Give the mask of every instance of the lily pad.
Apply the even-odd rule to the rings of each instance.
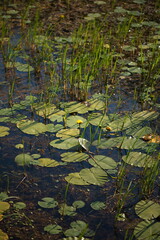
[[[135,211],[137,215],[141,218],[146,220],[146,219],[150,220],[158,217],[159,215],[160,217],[160,204],[156,203],[152,201],[144,200],[142,200],[138,202],[135,207]]]
[[[153,220],[144,220],[146,221],[142,221],[135,227],[134,232],[134,236],[135,236],[137,240],[160,240],[160,222],[156,222]]]
[[[17,155],[15,159],[15,163],[16,162],[18,166],[23,166],[31,164],[32,161],[34,160],[32,156],[28,154],[23,153],[18,155]]]
[[[26,208],[26,204],[22,202],[17,202],[13,205],[16,209],[20,209],[18,210]]]
[[[92,113],[89,117],[89,123],[95,126],[99,126],[103,127],[107,126],[110,121],[108,116],[105,115],[100,113]]]
[[[93,208],[92,209],[96,210],[100,210],[105,209],[106,205],[104,202],[98,201],[94,201],[96,202],[93,202],[89,205]]]
[[[93,168],[87,169],[89,168],[82,169],[79,174],[84,181],[89,183],[92,184],[101,186],[102,185],[108,181],[108,177],[106,172],[99,168],[91,167]]]
[[[10,208],[10,204],[7,202],[0,201],[0,214],[4,212]]]
[[[78,201],[74,201],[72,205],[74,206],[72,207],[79,208],[83,208],[85,206],[85,202],[80,200],[76,200]]]
[[[0,126],[0,137],[3,137],[9,135],[9,132],[7,131],[11,130],[9,128],[4,126]]]
[[[74,152],[65,152],[67,153],[62,153],[61,155],[62,159],[60,160],[67,162],[79,162],[87,160],[88,156],[88,155],[84,153]]]
[[[79,136],[80,132],[80,130],[78,129],[72,128],[74,129],[61,129],[61,130],[57,132],[56,137],[60,137],[62,139],[66,139],[71,137],[75,137]]]
[[[37,160],[37,164],[36,165],[44,167],[54,167],[59,166],[59,164],[56,160],[48,158],[40,158]]]
[[[77,172],[73,173],[67,174],[69,175],[65,177],[65,180],[70,183],[72,184],[79,185],[89,185],[89,183],[88,183],[80,176],[79,172]]]
[[[5,233],[0,229],[0,240],[8,240],[9,238],[7,234]]]
[[[101,155],[95,155],[94,158],[90,158],[88,161],[89,163],[95,167],[99,167],[103,169],[113,169],[117,167],[117,164],[112,158]]]
[[[77,115],[78,116],[69,116],[67,119],[67,126],[70,128],[75,128],[79,127],[79,124],[77,124],[77,121],[80,120],[83,122],[81,123],[80,127],[83,128],[87,126],[87,120],[86,119],[82,117]]]
[[[67,236],[72,237],[81,236],[82,233],[84,237],[85,235],[86,237],[86,235],[90,237],[91,237],[95,234],[94,231],[93,231],[89,229],[87,224],[84,221],[78,220],[77,221],[71,222],[70,227],[71,225],[71,228],[65,231],[64,234]]]
[[[138,152],[131,152],[127,155],[122,157],[123,161],[127,163],[128,164],[133,165],[139,167],[149,167],[153,166],[154,162],[154,159],[150,156],[144,153]]]
[[[63,140],[61,139],[56,139],[50,142],[50,145],[56,148],[61,149],[70,149],[78,146],[78,139],[77,139],[73,137]]]
[[[53,198],[49,197],[44,197],[46,198],[42,198],[42,201],[38,201],[38,205],[42,207],[43,208],[54,208],[58,206],[58,202]]]
[[[27,134],[36,135],[40,135],[38,134],[43,133],[47,131],[47,129],[45,124],[38,122],[34,122],[36,121],[25,119],[27,120],[22,120],[18,122],[17,123],[17,127],[23,132]]]
[[[28,64],[24,64],[20,62],[16,62],[15,65],[16,69],[21,72],[30,72],[34,70],[34,68]]]
[[[46,231],[51,234],[60,234],[58,233],[62,232],[62,227],[60,225],[56,224],[50,224],[44,227],[44,231]]]
[[[64,203],[65,204],[61,204],[59,211],[60,214],[64,216],[65,215],[70,216],[74,216],[78,213],[76,213],[76,208],[72,206],[68,206],[68,205]]]
[[[78,103],[74,101],[70,102],[65,105],[65,111],[68,113],[72,113],[77,112],[75,113],[83,114],[88,112],[88,107],[83,103]]]

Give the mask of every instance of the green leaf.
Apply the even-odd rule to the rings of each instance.
[[[103,169],[113,169],[117,167],[117,164],[112,158],[101,155],[95,155],[94,158],[90,158],[88,161],[89,163],[95,167],[99,167]]]
[[[94,201],[96,202],[92,202],[90,205],[92,209],[96,210],[100,210],[105,209],[106,205],[104,202],[98,201]]]
[[[5,233],[0,229],[0,240],[8,240],[9,238],[7,234]]]
[[[135,211],[138,216],[143,219],[150,220],[158,217],[159,215],[160,217],[160,204],[156,203],[152,201],[146,200],[142,200],[138,202],[135,207]]]
[[[20,209],[18,210],[26,208],[26,204],[22,202],[17,202],[13,205],[16,209]]]
[[[71,137],[71,138],[63,140],[59,139],[56,139],[50,142],[50,145],[56,148],[61,149],[70,149],[78,146],[78,139],[77,139],[73,137]]]
[[[51,234],[60,234],[58,233],[62,232],[62,227],[60,225],[54,224],[50,224],[44,227],[44,231],[46,231]]]
[[[67,162],[79,162],[87,160],[88,156],[88,155],[84,153],[74,152],[65,152],[67,153],[62,153],[61,155],[62,159],[60,160]]]
[[[42,201],[38,201],[38,205],[44,208],[55,208],[58,204],[58,202],[53,199],[55,198],[46,197],[41,199],[43,200]]]
[[[59,166],[59,164],[56,160],[48,158],[40,158],[37,160],[37,164],[36,165],[44,167],[54,167]]]
[[[61,129],[61,130],[57,132],[56,137],[60,137],[62,139],[66,139],[71,137],[75,137],[79,136],[80,132],[80,130],[78,129],[72,128],[74,129],[69,128],[71,129]]]
[[[83,236],[88,236],[92,237],[95,233],[93,231],[89,229],[87,224],[84,221],[78,220],[77,221],[71,222],[70,227],[71,225],[71,228],[67,230],[66,230],[64,234],[67,236],[72,237],[81,236],[83,233]]]
[[[19,62],[16,62],[15,65],[16,69],[21,72],[30,72],[34,70],[34,68],[28,64],[24,64]]]
[[[139,167],[150,167],[154,165],[155,161],[151,156],[144,153],[138,152],[131,152],[127,155],[122,157],[123,161],[127,163],[128,164],[133,165]]]
[[[32,156],[28,154],[23,153],[18,155],[17,155],[15,159],[15,163],[16,162],[18,166],[23,166],[28,165],[34,160]]]
[[[80,200],[76,200],[78,201],[74,201],[72,205],[73,205],[73,207],[77,208],[81,208],[85,206],[85,202]]]
[[[146,221],[142,221],[135,227],[134,232],[134,236],[135,236],[137,240],[160,240],[160,222],[155,222],[152,220],[144,220]]]
[[[65,111],[68,113],[72,113],[77,112],[75,113],[83,114],[88,112],[88,107],[83,103],[78,103],[74,101],[72,102],[66,103],[65,107]]]
[[[38,122],[36,122],[32,120],[24,119],[26,120],[22,120],[18,122],[17,121],[17,126],[22,132],[33,135],[40,135],[38,134],[43,133],[47,131],[46,125],[42,123]]]
[[[87,169],[82,169],[79,174],[83,180],[91,184],[98,185],[102,185],[108,181],[108,180],[107,176],[108,177],[106,172],[99,168],[97,168],[93,167],[89,169],[85,168]]]
[[[75,128],[79,127],[79,124],[76,122],[79,120],[83,121],[82,122],[80,126],[82,128],[86,127],[87,125],[87,120],[84,118],[80,116],[76,115],[77,116],[69,116],[67,119],[67,126],[70,128]]]
[[[68,205],[64,203],[62,204],[61,205],[59,211],[60,214],[63,215],[74,216],[78,213],[76,213],[76,208],[72,206],[68,206]]]
[[[72,184],[81,185],[89,185],[89,183],[88,183],[81,177],[79,172],[77,172],[73,173],[67,174],[69,175],[65,177],[65,180],[70,183]]]
[[[97,126],[106,127],[110,121],[108,116],[105,115],[100,113],[92,113],[89,117],[89,123],[95,126]]]

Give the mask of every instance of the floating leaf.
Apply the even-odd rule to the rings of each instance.
[[[77,208],[81,208],[85,206],[85,202],[80,200],[76,200],[78,201],[74,201],[72,205],[73,205],[73,207]]]
[[[7,131],[11,130],[9,128],[4,126],[0,126],[0,137],[3,137],[9,135],[9,132]]]
[[[65,105],[65,111],[68,113],[72,113],[77,112],[75,113],[83,114],[88,112],[88,107],[83,103],[78,103],[74,101],[70,102]]]
[[[134,232],[134,236],[135,236],[137,240],[160,240],[160,222],[155,222],[152,220],[144,220],[146,221],[142,221],[135,227]]]
[[[15,159],[15,163],[16,162],[18,166],[23,166],[28,165],[34,160],[32,156],[28,154],[23,153],[18,155],[17,155]]]
[[[43,133],[47,131],[46,125],[42,123],[33,121],[34,120],[30,120],[26,119],[27,120],[22,120],[18,122],[17,121],[17,126],[22,132],[33,135],[40,135],[38,134]]]
[[[103,1],[94,1],[94,3],[96,3],[98,5],[103,5],[107,3]]]
[[[79,127],[79,124],[77,124],[77,121],[80,120],[84,123],[81,124],[81,128],[82,128],[86,127],[87,123],[86,119],[82,117],[77,115],[78,116],[69,116],[67,119],[67,126],[71,128],[75,128]]]
[[[116,13],[127,13],[128,11],[122,7],[116,7],[114,11]]]
[[[117,167],[117,164],[112,158],[101,155],[95,155],[94,158],[90,158],[88,161],[89,163],[95,167],[99,167],[103,169],[113,169]]]
[[[135,207],[135,211],[138,216],[143,219],[147,219],[150,220],[158,217],[159,215],[160,217],[160,206],[159,204],[152,201],[144,200],[142,200],[138,202]]]
[[[77,221],[71,222],[70,227],[71,225],[71,228],[65,231],[64,234],[67,236],[71,237],[75,237],[80,235],[80,237],[83,233],[83,236],[87,236],[86,235],[91,237],[92,236],[94,235],[94,232],[88,228],[88,226],[84,221],[78,220]]]
[[[93,167],[89,169],[85,168],[87,169],[82,169],[79,174],[83,180],[91,184],[98,185],[102,185],[108,181],[108,180],[107,176],[108,177],[106,172],[99,168],[97,168]]]
[[[50,142],[50,145],[56,148],[63,149],[70,149],[78,146],[78,139],[77,139],[73,137],[68,139],[62,140],[60,139],[56,139]]]
[[[60,234],[58,233],[62,232],[62,227],[59,225],[55,224],[52,224],[48,225],[44,227],[44,231],[46,231],[51,234]]]
[[[89,185],[89,183],[88,183],[80,176],[79,172],[74,172],[76,173],[71,173],[67,176],[65,178],[66,181],[72,184],[81,185]]]
[[[105,102],[102,101],[98,99],[90,99],[88,102],[89,106],[88,109],[89,111],[100,110],[98,111],[103,110],[101,111],[105,110],[106,105]]]
[[[61,130],[57,132],[56,137],[59,137],[63,139],[66,139],[70,137],[75,137],[79,136],[80,132],[80,130],[78,129],[72,128],[74,129],[61,129]]]
[[[15,148],[19,149],[23,149],[24,148],[24,144],[17,144],[16,143]]]
[[[67,153],[63,153],[61,154],[62,160],[62,161],[69,162],[79,162],[87,160],[88,156],[88,155],[84,153],[74,152],[65,152]]]
[[[20,209],[18,210],[26,208],[26,204],[22,202],[17,202],[13,205],[16,209]]]
[[[98,201],[94,201],[96,202],[93,202],[89,205],[93,208],[92,209],[96,210],[100,210],[105,209],[106,205],[104,202]]]
[[[47,118],[49,118],[52,122],[57,121],[58,122],[62,122],[63,120],[64,115],[66,114],[65,111],[59,110],[61,111],[58,110],[56,111],[53,112],[55,113],[51,113],[53,114],[47,116]]]
[[[35,104],[34,107],[36,110],[36,114],[45,118],[50,118],[55,111],[56,107],[54,104],[42,104],[44,105],[40,104]]]
[[[5,233],[0,229],[0,240],[8,240],[9,238],[7,234]]]
[[[10,116],[16,113],[12,108],[3,108],[5,109],[0,109],[0,115],[5,116]]]
[[[10,204],[7,202],[0,201],[0,214],[4,212],[10,208]]]
[[[48,158],[40,158],[37,160],[37,164],[36,165],[44,167],[54,167],[59,166],[59,164],[56,160]]]
[[[131,152],[127,155],[122,157],[123,161],[124,161],[129,164],[132,165],[139,167],[151,167],[154,163],[154,159],[150,156],[144,153],[138,152]]]
[[[55,208],[58,204],[58,202],[53,199],[55,198],[48,197],[44,197],[46,198],[42,198],[42,201],[38,201],[38,205],[44,208]]]
[[[74,216],[78,213],[76,213],[76,208],[72,206],[68,206],[68,205],[64,203],[65,204],[61,204],[59,211],[60,214],[63,215]]]
[[[88,21],[93,20],[96,18],[101,17],[101,14],[97,13],[88,13],[88,14],[84,19]]]
[[[152,133],[152,129],[150,127],[144,126],[146,127],[136,126],[138,127],[129,128],[126,130],[126,134],[129,135],[140,138],[145,134],[149,134]]]
[[[92,113],[89,117],[89,123],[95,126],[99,126],[103,127],[107,126],[110,121],[108,116],[105,115],[100,113]]]
[[[78,139],[79,143],[82,147],[83,148],[87,151],[89,151],[89,148],[91,144],[89,141],[83,138],[80,138]]]

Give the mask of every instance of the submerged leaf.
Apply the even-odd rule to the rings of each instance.
[[[89,205],[93,208],[92,209],[96,210],[100,210],[105,209],[106,205],[104,202],[98,201],[94,201],[96,202],[93,202]]]
[[[38,201],[38,205],[44,208],[55,208],[58,204],[58,202],[53,199],[55,198],[48,197],[44,197],[46,198],[42,198],[42,201]]]
[[[44,231],[46,231],[51,234],[60,234],[58,233],[62,232],[62,227],[60,225],[54,224],[50,224],[44,227]]]
[[[61,215],[75,216],[77,213],[76,212],[76,208],[72,206],[68,206],[68,205],[64,203],[62,204],[61,205],[59,210],[58,210]]]

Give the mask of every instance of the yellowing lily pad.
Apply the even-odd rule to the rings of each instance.
[[[52,114],[55,112],[56,106],[54,104],[50,105],[51,104],[46,104],[40,105],[40,104],[36,106],[35,104],[35,106],[37,115],[44,117],[45,117],[49,118],[51,115]]]
[[[38,161],[37,165],[39,166],[46,167],[55,167],[59,165],[59,163],[55,160],[48,158],[39,158]]]
[[[23,153],[18,155],[17,155],[15,159],[15,163],[16,162],[18,166],[23,166],[28,165],[34,160],[32,156],[28,154]]]
[[[83,128],[87,126],[87,120],[86,119],[82,117],[77,115],[78,116],[69,116],[67,119],[67,126],[71,128],[75,128],[79,127],[79,124],[78,125],[77,121],[80,120],[82,121],[82,125],[81,123],[80,127]]]
[[[4,212],[10,208],[10,204],[7,202],[0,201],[0,214]]]
[[[66,138],[79,136],[80,132],[80,130],[78,129],[72,128],[74,129],[61,129],[58,133],[57,131],[56,137],[61,137],[62,139],[66,139]]]
[[[3,137],[9,135],[9,132],[7,131],[11,130],[9,128],[4,126],[0,126],[0,137]]]
[[[62,160],[62,161],[69,162],[79,162],[87,160],[88,156],[88,155],[84,153],[74,152],[65,152],[67,153],[63,153],[61,154]]]
[[[0,240],[8,240],[9,238],[7,234],[5,233],[0,229]]]
[[[103,169],[113,169],[117,167],[117,164],[112,158],[101,155],[95,155],[94,158],[90,158],[89,161],[89,163],[95,167],[99,167]]]
[[[77,146],[78,146],[78,139],[73,137],[70,138],[62,140],[64,139],[56,139],[50,142],[50,145],[56,148],[63,149],[68,149],[73,148]]]

